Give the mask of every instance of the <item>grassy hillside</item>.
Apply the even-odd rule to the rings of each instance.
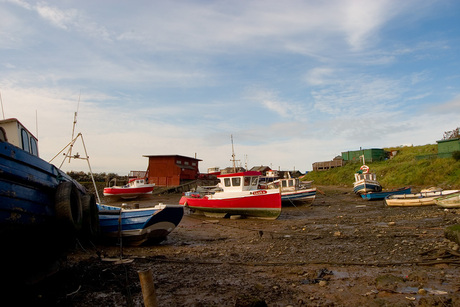
[[[445,158],[417,159],[416,157],[422,155],[431,155],[437,153],[437,144],[411,147],[391,148],[385,148],[386,151],[398,150],[398,154],[392,159],[380,162],[366,163],[370,168],[370,171],[376,173],[379,181],[384,188],[397,188],[405,186],[422,187],[429,187],[433,186],[440,187],[444,189],[460,189],[460,161],[456,161],[452,158]],[[314,180],[314,185],[332,185],[353,186],[354,177],[354,173],[359,170],[361,163],[348,163],[343,167],[321,172],[311,172],[306,175],[304,180]]]

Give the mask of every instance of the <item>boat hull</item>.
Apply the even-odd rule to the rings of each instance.
[[[435,205],[435,199],[444,196],[452,194],[459,192],[458,190],[445,190],[443,191],[427,192],[415,193],[411,194],[391,195],[385,197],[385,204],[388,206],[420,206]]]
[[[312,189],[307,189],[301,190],[281,192],[281,201],[284,203],[296,202],[301,203],[309,204],[313,203],[314,200],[316,196],[316,188],[310,188]]]
[[[204,213],[208,215],[216,214],[216,216],[235,215],[241,215],[249,218],[270,219],[275,219],[281,214],[281,197],[278,191],[257,190],[250,192],[253,194],[226,196],[233,193],[226,193],[227,195],[222,195],[225,193],[217,193],[213,195],[209,195],[199,198],[187,196],[184,196],[180,199],[179,204],[196,211]]]
[[[12,278],[26,278],[34,274],[32,282],[49,273],[42,269],[49,266],[54,266],[56,261],[74,244],[77,233],[67,227],[60,218],[56,207],[58,187],[63,183],[68,182],[77,189],[78,197],[85,195],[85,189],[66,174],[51,164],[11,144],[4,142],[0,142],[0,236],[2,240],[2,247],[5,251],[0,254],[0,263],[6,264],[3,271],[8,277],[9,269],[14,269]]]
[[[453,193],[453,194],[437,198],[435,198],[435,204],[441,207],[446,208],[460,208],[460,193]]]
[[[364,193],[375,192],[380,192],[382,189],[381,185],[377,182],[367,181],[360,181],[354,183],[354,193],[355,193],[359,195]]]
[[[99,218],[101,234],[104,237],[110,242],[115,242],[121,238],[124,244],[135,246],[147,243],[158,243],[166,239],[167,235],[179,224],[183,216],[183,207],[178,205],[160,205],[151,208],[133,209],[122,209],[118,207],[103,205],[98,205],[99,211]]]
[[[361,194],[361,197],[366,200],[382,200],[387,196],[397,194],[409,194],[411,193],[411,189],[410,187],[406,187],[400,189],[388,191],[376,192],[370,192]]]
[[[154,184],[150,186],[133,188],[121,187],[112,187],[104,188],[103,192],[104,196],[113,196],[120,197],[124,199],[130,199],[135,198],[142,195],[152,194],[154,188]]]

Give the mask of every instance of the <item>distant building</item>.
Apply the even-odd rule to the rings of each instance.
[[[452,138],[454,139],[450,139],[437,141],[438,145],[438,157],[443,158],[452,157],[452,153],[456,151],[460,151],[460,138]]]
[[[145,178],[147,173],[146,171],[130,171],[129,175],[127,176],[130,178]]]
[[[336,156],[332,161],[314,162],[312,165],[313,171],[326,171],[330,169],[338,167],[342,167],[344,165],[344,161],[342,157],[340,156]]]
[[[251,168],[250,171],[255,171],[259,172],[264,176],[268,176],[267,173],[267,172],[271,171],[271,168],[267,166],[255,166]]]
[[[178,186],[187,181],[198,179],[199,172],[198,163],[203,160],[179,155],[144,155],[144,157],[148,157],[149,161],[148,166],[147,175],[149,183],[155,183],[156,186],[165,187],[174,186]]]

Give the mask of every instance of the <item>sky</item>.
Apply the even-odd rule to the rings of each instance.
[[[201,159],[199,170],[205,174],[208,167],[232,167],[232,144],[237,163],[244,167],[269,166],[273,169],[310,171],[314,162],[331,160],[345,151],[406,145],[436,144],[443,134],[460,126],[460,1],[452,0],[359,0],[285,0],[235,0],[231,1],[193,0],[162,1],[80,0],[44,1],[0,0],[0,90],[2,105],[2,118],[17,118],[33,133],[38,136],[40,156],[48,162],[71,141],[76,111],[75,134],[82,133],[85,146],[78,140],[72,151],[84,156],[86,147],[92,171],[127,175],[130,170],[147,170],[147,155],[179,155]],[[74,160],[61,165],[65,171],[88,171],[87,160]],[[51,162],[59,166],[63,160],[60,155]]]

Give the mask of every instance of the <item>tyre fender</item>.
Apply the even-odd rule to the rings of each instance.
[[[82,228],[82,205],[79,191],[75,185],[71,182],[63,182],[58,185],[55,196],[55,203],[56,217],[59,222],[67,227],[71,230],[78,231]]]
[[[90,238],[96,237],[100,234],[99,217],[99,213],[96,202],[94,194],[87,194],[82,197],[82,210],[83,214],[82,221],[82,230],[83,234]]]

